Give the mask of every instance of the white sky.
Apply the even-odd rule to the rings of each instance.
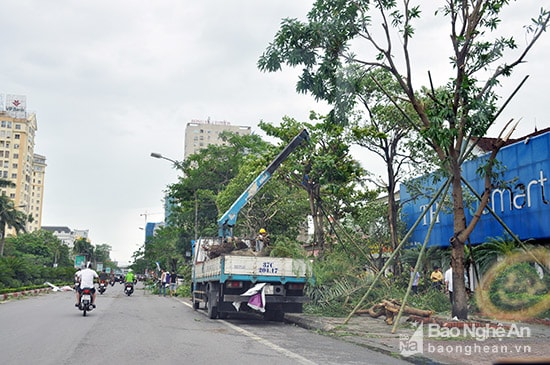
[[[258,120],[277,122],[286,115],[306,122],[310,110],[327,111],[308,96],[295,94],[296,71],[287,69],[273,74],[261,73],[256,66],[258,59],[279,28],[281,19],[287,17],[305,18],[313,0],[242,0],[234,2],[219,0],[161,0],[155,1],[133,0],[60,0],[56,1],[14,0],[3,2],[0,17],[3,55],[0,59],[0,94],[27,95],[27,109],[37,113],[38,127],[35,152],[46,156],[48,166],[46,171],[43,225],[88,229],[93,244],[109,244],[114,248],[110,256],[121,264],[127,264],[133,252],[144,242],[145,213],[149,223],[163,220],[162,198],[165,187],[176,181],[177,174],[168,161],[150,158],[150,152],[158,152],[174,160],[183,157],[184,125],[193,119],[225,120],[234,125],[250,125],[259,134]],[[550,55],[550,33],[537,44],[515,76],[507,86],[508,90],[527,74],[532,76],[504,113],[497,128],[510,118],[524,118],[516,136],[532,132],[535,122],[540,130],[550,125],[545,107],[548,102],[546,65]],[[447,79],[447,53],[440,52],[448,45],[447,30],[435,27],[431,12],[427,12],[432,30],[426,35],[418,32],[414,47],[419,72],[418,85],[427,83],[426,73],[429,69],[436,80]],[[520,29],[544,2],[532,1],[514,5],[508,16],[526,15],[506,29]],[[365,152],[359,150],[357,158],[364,159]]]

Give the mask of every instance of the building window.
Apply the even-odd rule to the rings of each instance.
[[[21,124],[15,124],[15,129],[17,130],[21,130]]]
[[[20,139],[20,134],[16,133],[14,136],[15,139]]]

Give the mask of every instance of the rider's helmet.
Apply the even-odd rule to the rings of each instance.
[[[263,228],[262,227],[259,231],[260,234],[264,234],[268,232]]]

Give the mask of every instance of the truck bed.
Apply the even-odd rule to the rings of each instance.
[[[243,276],[251,276],[261,280],[269,280],[270,277],[284,283],[286,281],[294,281],[298,279],[305,281],[307,276],[311,274],[311,268],[309,264],[306,260],[300,259],[269,257],[255,256],[224,255],[202,262],[195,263],[195,279],[199,281],[207,281],[210,279],[219,279],[221,283],[227,280],[238,279]]]

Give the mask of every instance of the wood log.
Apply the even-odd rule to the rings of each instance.
[[[392,325],[395,317],[399,311],[401,307],[401,303],[393,298],[389,300],[383,300],[379,303],[374,305],[365,311],[373,318],[377,318],[383,315],[387,316],[386,317],[385,321],[388,325]],[[429,319],[433,313],[433,311],[418,309],[413,307],[405,306],[402,313],[413,316],[418,319],[422,318]]]
[[[385,309],[382,305],[378,304],[368,309],[368,314],[373,318],[377,318],[385,314]]]

